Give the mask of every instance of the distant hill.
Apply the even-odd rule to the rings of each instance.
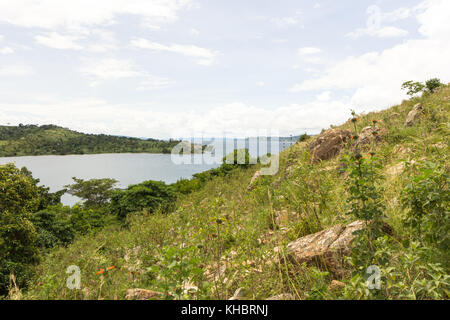
[[[180,142],[176,140],[164,141],[165,140],[148,139],[144,140],[139,138],[124,137],[101,134],[85,134],[54,125],[20,125],[18,126],[0,126],[0,156],[4,157],[9,156],[44,155],[88,154],[109,153],[170,153],[173,146]]]

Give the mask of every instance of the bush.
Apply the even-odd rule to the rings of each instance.
[[[131,185],[125,190],[117,190],[113,192],[110,205],[111,212],[115,214],[122,219],[126,217],[128,213],[146,210],[150,212],[153,212],[159,209],[168,209],[175,199],[176,197],[172,187],[167,185],[163,182],[159,181],[153,181],[149,180],[142,183],[141,184]]]
[[[426,81],[425,85],[427,89],[430,93],[432,93],[438,88],[443,85],[438,78],[434,78],[427,81]]]
[[[407,209],[407,215],[404,220],[405,224],[413,234],[417,238],[428,245],[437,247],[447,253],[450,246],[450,218],[448,210],[450,206],[450,201],[449,184],[450,176],[447,168],[440,163],[424,162],[418,169],[418,173],[410,177],[407,185],[402,193],[402,203]]]

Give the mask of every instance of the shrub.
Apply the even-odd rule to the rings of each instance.
[[[443,85],[438,78],[434,78],[427,81],[426,81],[425,85],[427,89],[430,93],[432,93],[439,87]]]
[[[402,193],[402,203],[408,210],[404,222],[414,235],[417,238],[431,246],[435,246],[444,250],[448,251],[450,244],[450,218],[448,208],[450,208],[450,201],[449,184],[450,176],[447,168],[440,163],[426,162],[421,164],[416,175],[410,177],[408,183]]]
[[[163,182],[159,181],[153,181],[149,180],[139,184],[131,185],[125,190],[117,190],[113,192],[110,205],[111,212],[124,219],[128,213],[146,210],[150,212],[153,212],[159,209],[168,209],[175,199],[176,197],[172,187],[167,185]]]

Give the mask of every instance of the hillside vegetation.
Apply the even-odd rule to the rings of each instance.
[[[18,126],[0,126],[0,156],[51,155],[82,154],[113,153],[170,153],[171,149],[180,141],[166,141],[151,139],[144,140],[136,138],[122,137],[107,135],[84,134],[64,128],[53,125],[44,125],[40,126],[32,125],[20,125]]]
[[[384,111],[362,115],[354,114],[349,121],[333,130],[341,130],[342,149],[328,154],[323,161],[313,147],[324,135],[302,140],[280,154],[280,169],[275,176],[260,176],[248,187],[255,172],[260,166],[237,166],[223,174],[211,175],[193,188],[178,196],[172,206],[150,212],[145,210],[127,214],[123,223],[107,225],[101,229],[77,236],[72,243],[49,250],[35,268],[35,276],[28,281],[27,288],[11,285],[8,299],[118,299],[142,297],[168,299],[264,299],[275,296],[279,299],[449,299],[449,179],[450,87],[443,86],[430,93],[425,93]],[[335,226],[348,224],[357,220],[365,221],[366,229],[356,234],[351,255],[346,258],[343,272],[335,272],[319,261],[299,263],[292,256],[288,244],[298,239]],[[71,290],[66,285],[68,266],[77,265],[81,271],[81,288]],[[381,270],[381,288],[368,290],[366,269],[373,264]],[[405,121],[413,108],[418,110],[416,118],[405,126]],[[368,143],[358,145],[367,130],[373,135],[367,137]],[[389,233],[380,227],[388,225]]]

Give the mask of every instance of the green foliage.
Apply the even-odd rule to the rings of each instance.
[[[407,209],[407,214],[404,221],[406,225],[411,231],[415,238],[424,242],[428,245],[440,247],[446,253],[450,248],[450,199],[449,184],[450,178],[448,166],[446,167],[440,163],[426,162],[420,165],[416,170],[416,174],[410,176],[407,184],[402,193],[402,202]]]
[[[298,138],[298,142],[302,142],[307,140],[311,137],[306,133],[303,134],[299,136],[301,137]]]
[[[413,96],[418,93],[422,92],[426,89],[428,93],[433,93],[435,90],[443,85],[438,78],[434,78],[427,80],[424,84],[420,82],[408,81],[402,84],[402,89],[404,90],[408,90],[407,93],[408,95]]]
[[[145,140],[136,138],[113,136],[101,134],[99,135],[81,133],[53,125],[44,125],[40,126],[32,125],[21,125],[17,126],[0,126],[0,156],[44,155],[87,154],[110,153],[170,153],[171,149],[181,141],[173,140],[166,141],[162,140],[150,139]]]
[[[172,205],[176,195],[171,187],[160,181],[153,181],[149,180],[139,184],[131,185],[125,190],[115,190],[112,195],[110,204],[111,212],[123,219],[130,213],[145,210],[149,212],[154,212],[159,209],[164,210],[168,209]]]
[[[198,250],[195,246],[183,246],[179,247],[171,246],[166,246],[159,250],[157,257],[158,262],[147,269],[147,275],[151,280],[153,287],[157,288],[160,292],[164,293],[165,299],[191,299],[202,293],[202,287],[199,288],[190,284],[190,281],[196,281],[203,276],[203,270],[199,267],[201,260],[196,254]]]
[[[31,266],[38,261],[38,250],[36,244],[36,231],[29,219],[29,215],[21,212],[14,213],[7,211],[2,211],[0,214],[0,295],[6,294],[9,287],[9,278],[10,274],[14,274],[18,281],[18,286],[24,286],[31,276]]]
[[[56,206],[47,208],[36,213],[31,216],[31,220],[36,230],[37,234],[36,245],[41,248],[50,248],[61,245],[65,246],[73,241],[75,237],[75,233],[68,212],[69,208],[65,209],[61,206]]]
[[[36,185],[36,180],[33,180],[30,176],[28,170],[24,169],[21,170],[17,168],[11,163],[1,166],[0,167],[0,214],[5,211],[16,213],[34,212],[38,209],[40,202],[39,196],[40,190]]]
[[[435,90],[443,85],[438,78],[434,78],[427,81],[426,81],[425,85],[427,89],[430,93],[433,93]]]
[[[104,208],[90,208],[76,205],[71,207],[60,205],[50,206],[32,215],[30,218],[37,232],[37,238],[36,242],[39,247],[45,249],[52,248],[58,246],[66,246],[72,242],[76,236],[83,235],[99,230],[108,224],[114,224],[113,219],[108,214]]]
[[[20,170],[12,164],[0,166],[0,277],[0,295],[6,294],[9,284],[9,278],[10,274],[14,274],[18,279],[19,285],[24,285],[30,274],[30,266],[37,262],[38,256],[37,248],[35,244],[36,234],[35,228],[30,221],[30,213],[38,209],[40,202],[39,194],[40,190],[36,185],[36,181],[31,178],[28,171],[24,170]]]
[[[408,95],[412,96],[418,93],[422,92],[425,87],[426,86],[419,82],[408,81],[402,84],[402,89],[404,90],[408,90],[407,93]]]
[[[74,195],[84,200],[84,205],[87,207],[98,207],[104,205],[108,202],[111,197],[113,193],[113,187],[118,181],[114,179],[107,178],[103,179],[95,179],[85,180],[73,177],[72,179],[76,182],[74,184],[65,186],[70,194]]]

